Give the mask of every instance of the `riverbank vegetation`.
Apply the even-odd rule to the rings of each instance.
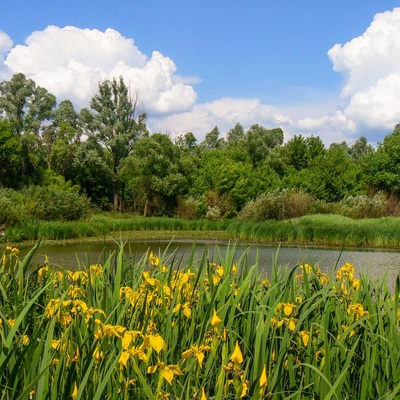
[[[92,215],[90,219],[81,221],[27,221],[8,228],[4,242],[9,243],[31,242],[68,241],[74,240],[83,241],[92,239],[100,241],[160,238],[166,239],[181,238],[194,238],[213,239],[294,245],[313,245],[318,246],[396,248],[400,247],[400,232],[399,228],[400,218],[391,217],[387,218],[357,219],[336,215],[310,215],[287,220],[246,221],[238,219],[220,220],[191,220],[163,217],[138,217],[126,218],[126,214],[103,214]]]
[[[246,254],[236,254],[233,247],[220,259],[208,260],[206,254],[200,260],[190,259],[187,265],[181,265],[174,259],[150,252],[134,265],[127,264],[122,251],[102,265],[79,265],[77,271],[54,270],[45,258],[41,266],[32,271],[29,261],[35,249],[23,259],[18,259],[18,249],[8,246],[0,261],[0,390],[2,398],[79,399],[242,399],[345,399],[396,399],[400,392],[399,279],[392,294],[383,280],[370,280],[367,275],[356,278],[353,265],[346,264],[329,273],[307,264],[285,270],[275,266],[271,276],[262,276],[255,265],[248,265]]]
[[[206,134],[204,140],[198,143],[194,133],[188,132],[174,138],[164,133],[150,133],[146,126],[146,115],[137,98],[130,93],[122,78],[101,82],[88,107],[77,112],[69,100],[57,104],[55,97],[19,72],[8,81],[0,82],[0,225],[12,226],[23,221],[48,220],[70,221],[86,217],[93,211],[109,211],[128,212],[147,217],[153,216],[216,220],[238,218],[256,221],[295,218],[311,214],[336,214],[358,219],[400,216],[399,194],[400,124],[375,148],[363,136],[351,144],[333,143],[326,147],[319,137],[298,135],[284,141],[284,132],[278,127],[268,128],[255,124],[245,128],[238,123],[227,132],[220,133],[218,126]]]

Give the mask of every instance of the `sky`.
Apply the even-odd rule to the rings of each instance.
[[[255,123],[270,128],[282,127],[287,141],[295,135],[318,136],[327,144],[345,141],[350,144],[363,135],[373,144],[380,142],[400,121],[400,7],[399,1],[379,0],[302,0],[95,0],[59,0],[51,2],[47,0],[0,0],[0,81],[11,79],[13,74],[21,72],[55,95],[58,102],[69,98],[77,110],[87,107],[100,82],[121,76],[142,105],[148,116],[148,126],[151,132],[169,133],[172,137],[192,131],[200,143],[216,125],[223,137],[238,122],[247,129]]]

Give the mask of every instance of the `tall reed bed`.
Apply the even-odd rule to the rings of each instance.
[[[261,276],[256,265],[248,265],[246,253],[236,254],[234,245],[224,257],[208,261],[206,252],[200,260],[194,260],[193,252],[187,265],[180,265],[179,260],[149,253],[134,265],[127,264],[122,249],[102,265],[80,265],[76,272],[53,270],[45,259],[43,265],[32,270],[30,261],[35,248],[22,260],[18,258],[18,249],[8,246],[2,258],[0,280],[0,391],[2,399],[259,399],[397,399],[400,394],[399,279],[393,297],[384,281],[374,282],[367,277],[355,278],[353,266],[347,263],[330,276],[317,268],[307,264],[284,270],[276,266],[271,276]]]

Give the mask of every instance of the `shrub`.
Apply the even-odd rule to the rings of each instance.
[[[346,216],[356,219],[367,218],[377,218],[385,216],[385,211],[387,207],[387,201],[385,195],[382,193],[378,193],[373,196],[360,195],[356,196],[351,196],[347,197],[339,202],[339,214]]]
[[[198,219],[204,216],[206,212],[207,208],[205,202],[198,199],[192,198],[194,197],[190,197],[186,199],[178,198],[178,203],[177,214],[179,218],[190,219]]]
[[[310,213],[314,201],[312,196],[302,191],[298,191],[290,189],[286,189],[282,190],[275,190],[271,192],[261,194],[258,198],[248,203],[239,214],[239,218],[258,221],[273,219],[282,220],[286,218],[293,218],[302,216]]]
[[[90,202],[86,195],[80,194],[78,186],[72,186],[69,182],[65,182],[63,178],[59,177],[53,179],[49,185],[41,187],[37,186],[32,186],[19,191],[11,189],[0,189],[0,222],[9,225],[14,225],[20,222],[30,220],[75,220],[87,215],[90,206]]]

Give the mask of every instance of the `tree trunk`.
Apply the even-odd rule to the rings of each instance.
[[[118,186],[118,178],[115,171],[114,171],[113,186],[113,196],[114,200],[113,209],[115,211],[119,211],[119,205]],[[115,170],[115,168],[113,169]]]
[[[144,217],[147,217],[149,213],[150,207],[150,200],[148,196],[146,199],[146,201],[144,211]]]

